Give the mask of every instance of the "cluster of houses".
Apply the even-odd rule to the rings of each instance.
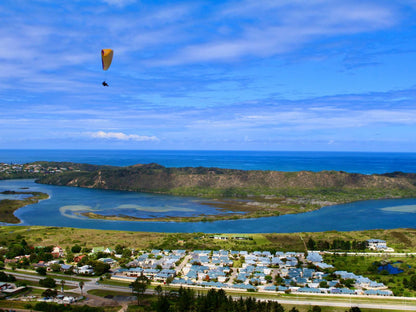
[[[7,174],[11,174],[20,172],[33,173],[61,173],[65,171],[71,171],[74,169],[70,167],[67,168],[65,167],[53,167],[49,166],[45,167],[43,165],[34,163],[28,164],[14,164],[0,163],[0,173],[2,172]]]
[[[144,275],[154,282],[168,283],[184,286],[194,286],[264,292],[306,293],[327,294],[369,295],[392,296],[392,292],[382,283],[378,283],[367,278],[343,271],[334,271],[336,278],[331,278],[320,269],[332,268],[332,266],[324,263],[321,255],[317,252],[310,252],[306,255],[302,252],[277,252],[272,254],[268,251],[256,252],[219,250],[220,251],[202,250],[197,250],[190,252],[183,250],[153,250],[149,252],[144,252],[134,260],[128,263],[126,268],[120,268],[113,271],[112,279],[127,280],[133,280],[140,275]],[[342,283],[346,279],[353,279],[353,289],[345,287]]]
[[[37,301],[42,302],[52,302],[60,304],[71,304],[79,300],[77,299],[80,299],[72,296],[58,295],[57,296],[53,298],[47,297],[45,297],[37,299]],[[30,298],[29,298],[30,301],[34,299]],[[20,298],[19,300],[21,300]]]
[[[109,248],[97,247],[92,250],[92,254],[100,252],[110,256],[98,260],[110,265],[112,269],[112,278],[127,281],[133,281],[139,276],[144,275],[154,282],[184,286],[207,287],[265,292],[304,293],[324,294],[371,295],[390,296],[394,294],[383,284],[373,281],[368,278],[344,271],[336,271],[330,270],[333,274],[326,273],[328,268],[334,268],[324,262],[320,252],[310,251],[306,254],[302,252],[281,252],[257,251],[253,252],[221,250],[214,251],[208,250],[155,250],[139,252],[133,260],[120,267],[116,259],[122,257]],[[82,275],[94,275],[94,268],[88,265],[79,266],[64,263],[58,259],[64,257],[64,250],[58,246],[53,248],[52,253],[56,259],[48,262],[38,262],[35,267],[44,267],[51,271],[52,264],[59,264],[60,270]],[[85,255],[78,255],[73,258],[75,263],[80,262]],[[385,246],[381,240],[371,240],[380,246]],[[16,259],[5,259],[6,263],[20,260]],[[344,281],[349,280],[348,286]]]

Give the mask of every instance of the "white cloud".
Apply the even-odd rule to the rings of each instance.
[[[107,3],[107,4],[116,6],[120,7],[124,7],[125,6],[136,2],[136,0],[103,0],[103,2]]]
[[[356,2],[342,3],[331,1],[294,2],[258,1],[246,1],[242,3],[239,1],[232,6],[228,6],[216,16],[211,16],[212,20],[224,20],[231,19],[241,24],[229,38],[220,29],[212,28],[213,36],[207,36],[206,40],[195,44],[191,43],[185,46],[170,58],[156,62],[161,65],[175,65],[194,62],[224,60],[234,60],[249,56],[262,57],[275,55],[292,51],[303,45],[323,37],[355,34],[369,32],[389,28],[398,22],[397,14],[391,7],[380,4]]]
[[[130,141],[128,140],[135,141],[159,141],[159,139],[155,136],[147,136],[132,134],[127,134],[120,132],[109,132],[99,131],[97,132],[89,133],[90,136],[94,138],[108,139],[112,139],[124,141]]]

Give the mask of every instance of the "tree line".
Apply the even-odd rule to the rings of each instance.
[[[160,285],[155,288],[157,296],[157,300],[152,302],[150,309],[146,308],[147,311],[164,312],[286,312],[300,312],[296,307],[286,310],[278,301],[265,300],[261,300],[251,297],[241,297],[237,299],[227,295],[223,289],[211,289],[204,293],[196,292],[194,289],[181,287],[176,291],[164,291]],[[131,285],[132,291],[136,296],[138,300],[137,304],[140,306],[145,304],[143,299],[145,291],[149,283],[148,279],[143,275],[135,280]],[[321,312],[320,306],[311,306],[308,312]],[[359,308],[354,307],[348,310],[348,312],[360,312]]]
[[[355,241],[357,240],[351,241],[338,239],[334,239],[331,243],[325,240],[318,240],[316,241],[311,238],[310,237],[306,244],[309,251],[310,250],[339,250],[343,251],[358,250],[364,250],[366,249],[368,245],[366,241]]]

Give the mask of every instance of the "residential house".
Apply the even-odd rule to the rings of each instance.
[[[55,246],[54,248],[53,246],[53,249],[51,253],[52,254],[54,258],[60,258],[64,257],[64,253],[63,249],[59,246]]]

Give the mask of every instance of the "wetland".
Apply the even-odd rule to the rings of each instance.
[[[346,231],[376,229],[413,228],[416,223],[416,215],[412,207],[416,207],[416,198],[369,200],[328,206],[309,212],[268,217],[213,221],[179,222],[175,221],[174,217],[186,217],[221,214],[234,214],[234,211],[220,209],[203,203],[212,202],[203,198],[177,196],[96,189],[38,184],[31,180],[0,180],[0,192],[8,190],[17,192],[25,188],[25,192],[37,192],[48,194],[49,199],[30,204],[15,211],[15,217],[21,220],[21,225],[38,225],[94,229],[151,232],[172,232],[239,233],[279,233],[336,231]],[[103,215],[133,215],[138,218],[146,219],[147,221],[138,221],[91,219],[82,214],[89,212],[96,213]],[[156,221],[152,218],[163,218],[167,221]]]

